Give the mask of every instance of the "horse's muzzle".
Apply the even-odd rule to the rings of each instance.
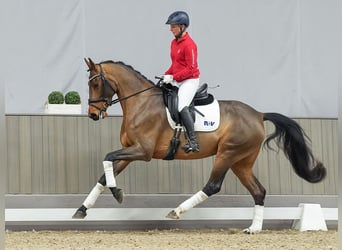
[[[98,114],[94,112],[89,113],[89,118],[93,119],[95,121],[99,120],[100,118],[103,119],[108,116],[107,112],[103,111],[100,111],[99,114]]]
[[[99,120],[99,116],[97,115],[98,114],[92,113],[88,115],[89,117],[90,118],[94,120],[95,121]]]

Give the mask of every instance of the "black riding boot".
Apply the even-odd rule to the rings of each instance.
[[[199,152],[199,144],[197,141],[196,136],[194,130],[194,122],[188,107],[184,107],[180,113],[181,120],[186,130],[188,138],[188,143],[187,143],[182,147],[186,153],[191,152],[189,151],[195,152]]]

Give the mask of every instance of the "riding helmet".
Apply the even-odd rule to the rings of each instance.
[[[169,16],[167,21],[166,24],[176,24],[180,25],[184,24],[187,28],[189,25],[189,17],[187,13],[183,11],[175,11]]]

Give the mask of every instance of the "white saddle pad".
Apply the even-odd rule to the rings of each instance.
[[[195,112],[196,116],[196,118],[194,126],[195,131],[208,132],[214,131],[215,130],[219,127],[220,121],[220,115],[219,104],[217,100],[215,99],[213,103],[206,105],[200,106],[196,106],[196,109],[204,115],[204,117],[202,116],[197,112]],[[167,108],[166,107],[167,118],[171,128],[175,129],[176,125],[174,121],[173,121]]]

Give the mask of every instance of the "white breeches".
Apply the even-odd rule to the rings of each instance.
[[[173,81],[173,85],[178,87],[179,88],[178,95],[179,98],[178,103],[178,111],[180,112],[184,107],[189,106],[195,95],[199,87],[199,78],[195,79],[188,79],[181,82],[179,82]]]

